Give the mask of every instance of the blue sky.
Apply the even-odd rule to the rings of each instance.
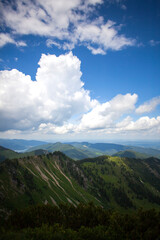
[[[4,138],[17,138],[50,140],[54,141],[79,140],[111,141],[119,139],[146,139],[151,140],[160,139],[160,6],[160,2],[156,0],[72,0],[46,1],[38,0],[32,1],[16,0],[12,1],[0,1],[0,8],[1,19],[0,24],[0,124],[0,136]]]

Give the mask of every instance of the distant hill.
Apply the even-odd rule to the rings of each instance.
[[[19,158],[19,153],[17,153],[9,149],[5,148],[1,146],[0,147],[0,162],[6,160],[4,159],[8,159]]]
[[[82,143],[76,142],[71,142],[71,144],[77,148],[83,149],[83,150],[85,149],[89,151],[91,151],[100,156],[100,155],[104,155],[104,154],[108,155],[112,155],[117,153],[121,151],[131,151],[136,152],[142,154],[143,154],[147,157],[155,157],[160,158],[160,150],[149,148],[134,146],[130,146],[117,144],[107,143],[96,143],[80,142]]]
[[[48,153],[48,151],[41,149],[35,150],[30,152],[22,153],[18,153],[12,150],[5,148],[1,146],[0,147],[0,162],[1,162],[7,159],[15,159],[22,158],[30,156],[34,156],[43,155]]]
[[[75,142],[71,142],[72,145],[78,148],[85,150],[91,151],[95,153],[96,153],[97,156],[99,156],[103,154],[111,155],[119,151],[127,149],[126,148],[126,146],[121,145],[117,144],[107,143],[97,143],[81,142],[82,143]]]
[[[51,143],[38,146],[30,148],[29,148],[27,152],[36,150],[41,149],[47,150],[49,152],[60,151],[67,155],[67,156],[76,160],[85,159],[83,158],[93,157],[97,156],[95,152],[91,150],[86,149],[82,149],[78,148],[75,147],[70,144],[65,144],[58,142],[56,143]]]
[[[46,144],[46,142],[42,141],[31,140],[15,139],[0,139],[0,146],[2,146],[9,149],[16,151],[20,151],[25,150],[31,147],[39,145]]]
[[[111,156],[116,156],[129,158],[144,159],[149,157],[149,155],[143,153],[139,153],[131,150],[124,150],[126,151],[121,151],[114,154]]]
[[[137,158],[154,157],[160,158],[160,150],[149,148],[138,147],[121,145],[120,144],[104,143],[96,143],[80,142],[62,143],[59,142],[55,143],[50,143],[41,145],[34,147],[28,149],[28,151],[31,151],[39,149],[43,149],[49,151],[49,152],[60,151],[67,155],[68,156],[76,160],[80,160],[86,158],[90,158],[98,156],[107,155],[112,155],[116,154],[120,152],[129,151],[123,156],[129,156]],[[138,154],[133,154],[133,152],[135,152]]]
[[[133,141],[127,140],[129,141],[122,141],[121,144],[131,146],[136,146],[140,147],[149,148],[160,150],[160,140],[155,141],[153,140],[154,141],[149,140]]]
[[[160,158],[160,150],[150,148],[138,147],[130,146],[126,149],[129,149],[136,152],[140,153],[145,154],[151,157],[153,156],[154,157]]]
[[[153,156],[159,158],[160,158],[160,150],[152,148],[145,147],[135,146],[131,146],[119,144],[109,143],[94,143],[84,142],[58,143],[48,143],[41,141],[32,140],[14,139],[0,139],[0,146],[19,152],[23,151],[29,151],[41,149],[49,151],[49,152],[60,151],[64,153],[70,157],[76,160],[79,160],[84,158],[93,157],[104,155],[112,155],[117,153],[121,151],[131,151],[143,154],[145,154],[145,156]]]

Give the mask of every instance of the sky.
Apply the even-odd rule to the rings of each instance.
[[[144,140],[160,140],[160,0],[154,0],[45,0],[0,0],[0,7],[0,134],[0,138],[12,138],[34,139],[52,141],[87,141]]]

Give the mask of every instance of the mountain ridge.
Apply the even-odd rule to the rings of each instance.
[[[36,146],[41,144],[45,144],[48,143],[44,141],[32,140],[16,139],[2,139],[1,137],[0,142],[0,146],[4,146],[2,147],[7,148],[14,151],[23,151],[29,148],[29,147]]]
[[[51,143],[38,146],[28,149],[28,151],[30,151],[41,148],[42,149],[48,150],[50,152],[58,151],[62,151],[63,153],[68,155],[68,156],[77,160],[78,160],[89,157],[95,157],[103,155],[113,155],[121,151],[133,151],[139,153],[139,157],[141,154],[145,154],[145,157],[151,157],[151,156],[155,157],[160,158],[160,150],[150,148],[138,147],[124,145],[109,143],[97,143],[81,142],[77,142],[63,143],[57,142],[59,143]],[[76,158],[76,153],[81,156]],[[71,153],[74,152],[75,150],[75,153]]]
[[[42,141],[33,140],[15,139],[0,139],[0,145],[11,150],[19,152],[29,151],[41,149],[46,150],[50,151],[48,152],[60,151],[72,158],[76,160],[78,160],[90,157],[95,157],[103,155],[114,155],[121,151],[131,151],[136,152],[138,153],[134,155],[136,156],[144,158],[145,157],[149,157],[153,156],[159,158],[160,158],[160,150],[158,149],[152,148],[149,146],[154,146],[153,144],[151,145],[145,145],[148,147],[136,146],[126,145],[122,144],[110,143],[100,143],[78,142],[73,142],[63,143],[59,142],[55,143],[50,143]]]
[[[37,150],[40,148],[41,149],[47,150],[49,152],[60,151],[67,155],[67,156],[76,160],[78,160],[89,157],[93,157],[98,156],[95,153],[90,150],[85,149],[81,149],[74,146],[73,145],[59,142],[55,142],[57,143],[51,143],[38,146],[34,147],[28,149],[27,152]]]
[[[140,159],[132,159],[108,156],[102,156],[76,161],[71,159],[61,152],[55,152],[44,155],[34,156],[30,156],[23,158],[10,160],[6,160],[0,164],[0,199],[1,211],[4,212],[18,208],[22,208],[27,206],[41,203],[45,204],[49,203],[55,205],[61,203],[70,203],[76,206],[80,201],[85,203],[92,201],[97,205],[102,206],[108,209],[116,209],[120,211],[132,211],[135,209],[142,207],[146,209],[154,208],[158,210],[160,203],[160,160],[156,158]]]
[[[80,202],[86,203],[92,200],[95,204],[99,204],[98,200],[88,192],[84,191],[88,184],[81,169],[77,167],[77,163],[63,154],[64,153],[56,152],[53,154],[49,154],[45,155],[35,156],[18,159],[6,160],[0,164],[0,183],[1,181],[0,190],[0,201],[1,211],[4,212],[18,208],[22,208],[26,206],[42,203],[44,204],[48,203],[56,205],[61,202],[64,203],[71,203],[76,206]],[[77,181],[74,177],[74,169],[78,169],[79,176]],[[78,184],[78,181],[84,184]]]

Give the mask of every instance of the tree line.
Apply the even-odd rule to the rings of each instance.
[[[0,237],[1,240],[7,240],[11,239],[18,240],[25,240],[29,239],[36,240],[102,240],[149,240],[159,240],[160,232],[160,212],[158,212],[153,209],[145,211],[141,209],[127,214],[120,213],[113,210],[106,210],[100,206],[96,206],[92,203],[84,204],[80,203],[77,207],[67,204],[60,204],[59,206],[43,205],[32,206],[22,210],[15,210],[7,219],[2,221],[0,229],[1,230]]]

